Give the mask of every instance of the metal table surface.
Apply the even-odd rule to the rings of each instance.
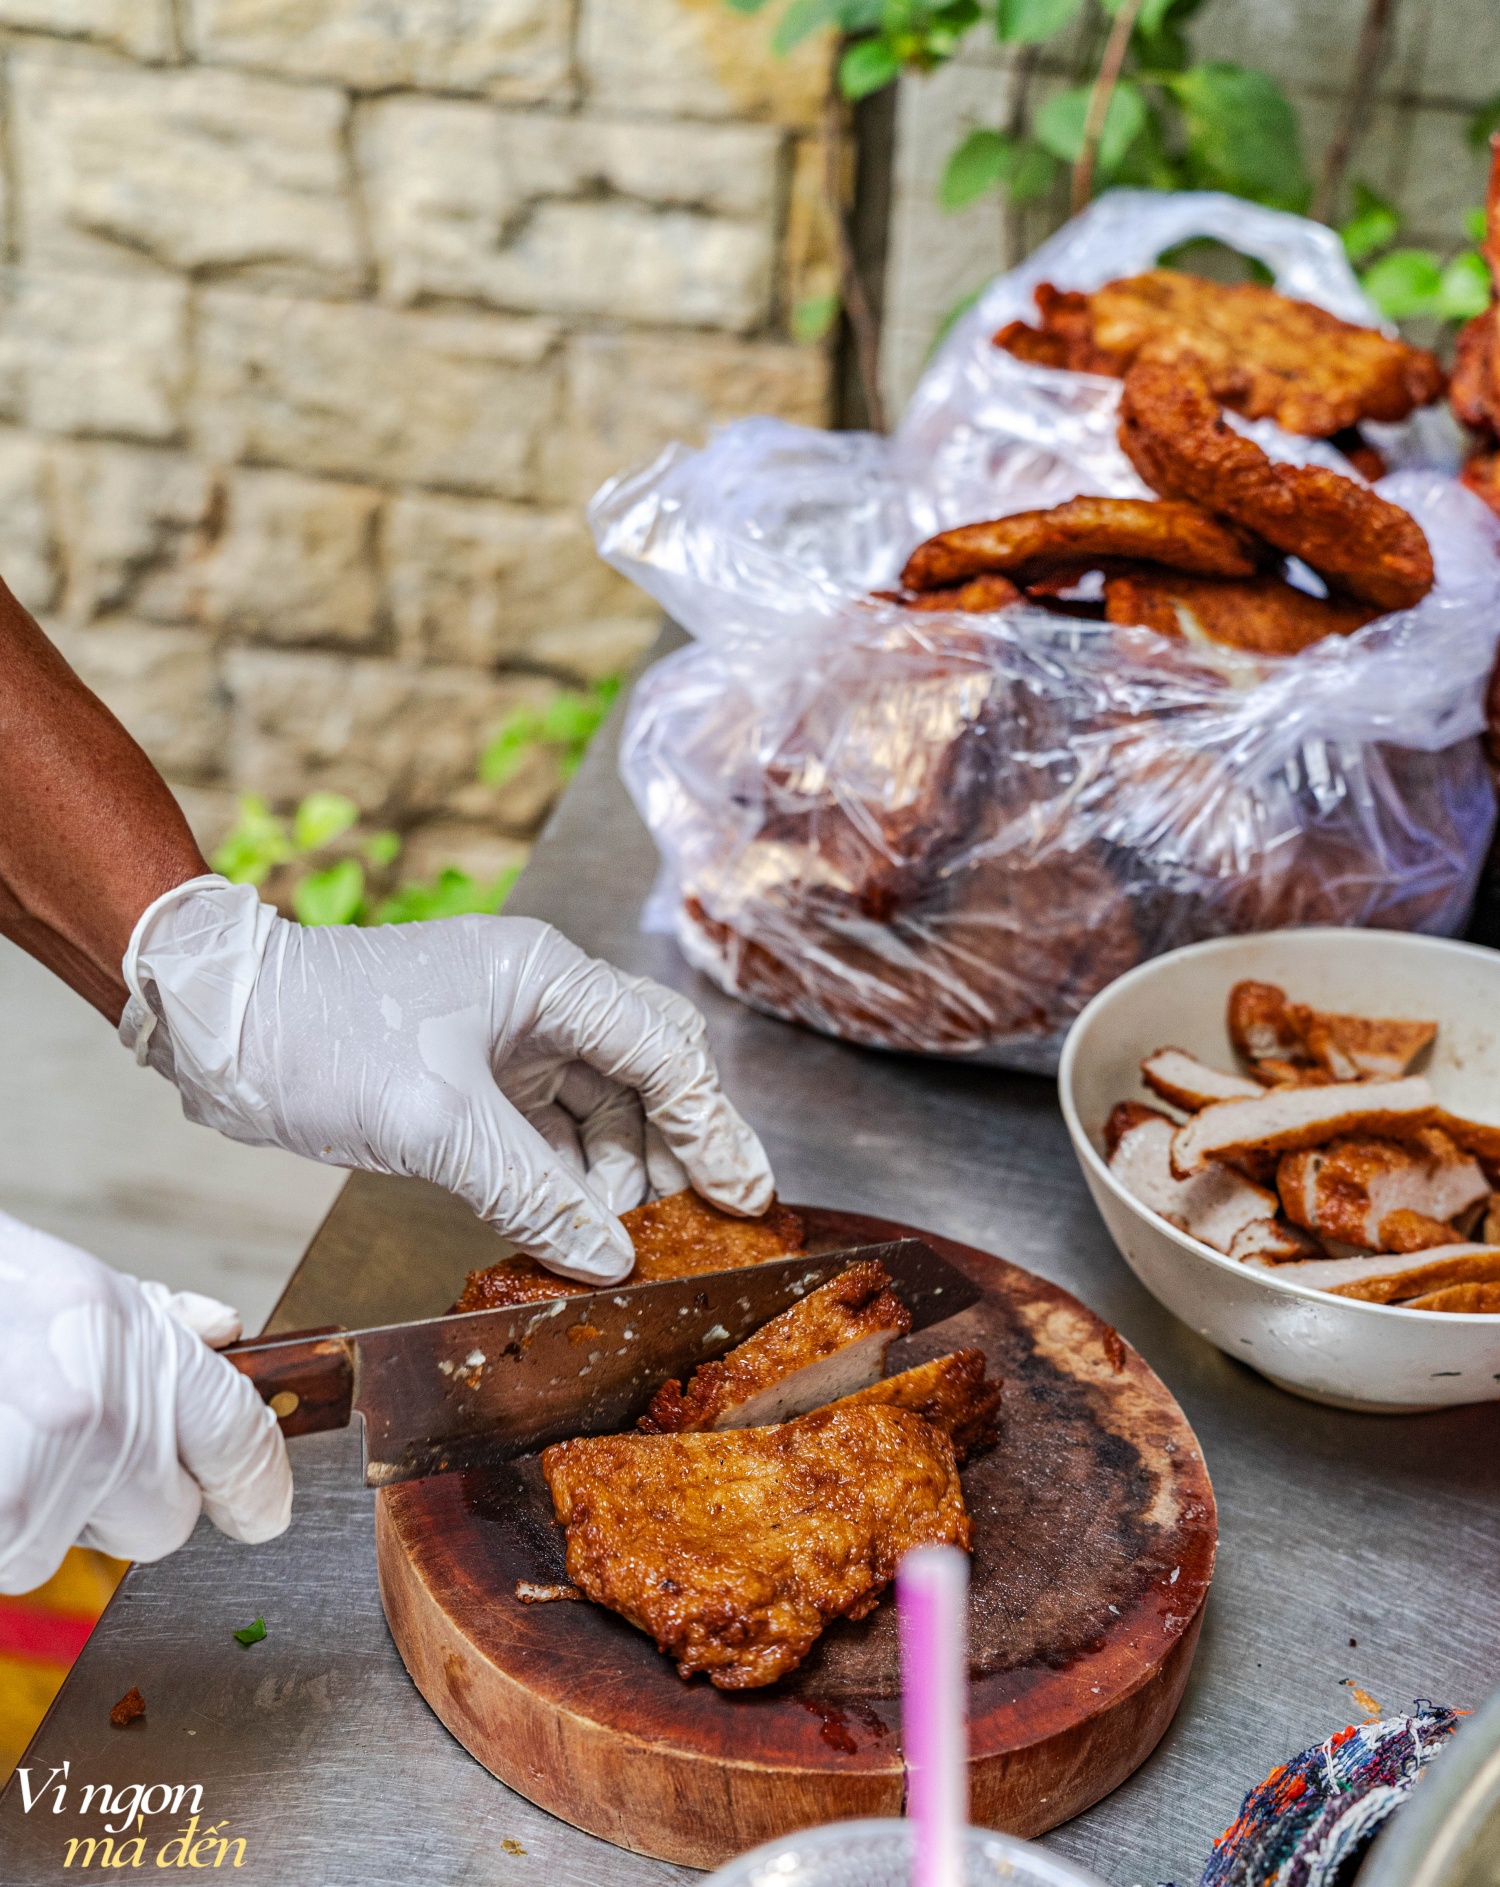
[[[1361,1714],[1350,1679],[1392,1710],[1419,1696],[1475,1707],[1500,1679],[1500,1405],[1398,1419],[1341,1413],[1292,1398],[1199,1339],[1145,1295],[1114,1250],[1086,1195],[1049,1081],[861,1051],[773,1021],[723,998],[687,970],[668,939],[640,934],[637,917],[656,864],[653,849],[615,778],[611,738],[602,736],[554,818],[509,907],[553,920],[585,947],[689,992],[704,1006],[726,1084],[767,1141],[783,1196],[901,1218],[1005,1255],[1070,1288],[1134,1343],[1178,1396],[1202,1443],[1220,1502],[1221,1551],[1197,1663],[1181,1711],[1158,1750],[1123,1788],[1047,1840],[1112,1883],[1192,1882],[1246,1789],[1284,1757]],[[271,1887],[404,1887],[412,1883],[662,1883],[692,1876],[585,1837],[513,1795],[464,1754],[412,1688],[386,1631],[375,1584],[371,1494],[359,1484],[357,1439],[343,1434],[293,1442],[298,1501],[289,1533],[258,1549],[232,1546],[203,1521],[184,1551],[130,1572],[25,1758],[34,1790],[65,1763],[68,1772],[27,1811],[18,1777],[0,1798],[0,1887],[76,1880],[86,1851],[64,1868],[68,1839],[103,1831],[97,1798],[81,1813],[80,1785],[145,1783],[201,1784],[198,1866],[241,1864],[238,1879]],[[468,1266],[494,1257],[490,1235],[450,1200],[419,1183],[354,1176],[289,1286],[271,1327],[368,1323],[441,1311]],[[144,1822],[146,1867],[194,1805],[191,1797]],[[123,1733],[109,1727],[107,1709],[133,1684],[146,1696],[147,1718]],[[229,1634],[263,1615],[267,1638],[245,1650]]]

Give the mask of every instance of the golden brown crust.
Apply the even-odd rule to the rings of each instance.
[[[1233,985],[1227,1001],[1227,1027],[1233,1047],[1242,1058],[1253,1063],[1273,1058],[1298,1059],[1302,1058],[1302,1042],[1290,1016],[1285,992],[1278,986],[1247,979]]]
[[[1241,533],[1210,516],[1195,504],[1082,496],[1047,510],[1029,511],[942,532],[918,547],[907,561],[900,578],[905,589],[919,592],[951,588],[983,574],[995,572],[1023,584],[1042,579],[1061,565],[1071,574],[1088,567],[1107,567],[1112,559],[1140,560],[1202,575],[1231,577],[1252,575],[1260,559],[1260,549]]]
[[[1170,1120],[1171,1117],[1145,1104],[1133,1101],[1121,1101],[1113,1107],[1106,1123],[1104,1135],[1107,1159],[1112,1160],[1122,1139],[1133,1129],[1150,1120]]]
[[[1496,515],[1500,517],[1500,451],[1480,452],[1466,462],[1460,474],[1461,482],[1484,502]]]
[[[1281,1162],[1277,1184],[1283,1209],[1293,1222],[1343,1244],[1371,1249],[1413,1249],[1456,1242],[1452,1221],[1487,1197],[1488,1185],[1474,1160],[1462,1154],[1444,1134],[1427,1128],[1402,1144],[1367,1135],[1333,1140],[1327,1145],[1288,1154]],[[1387,1245],[1388,1225],[1398,1239],[1417,1239],[1418,1243]],[[1435,1236],[1423,1236],[1422,1227],[1434,1227]]]
[[[793,1211],[775,1200],[763,1215],[752,1219],[731,1216],[689,1189],[640,1206],[621,1215],[635,1248],[636,1264],[630,1281],[647,1282],[738,1268],[794,1254],[805,1246],[805,1226]]]
[[[1203,376],[1190,362],[1168,365],[1141,360],[1127,373],[1121,403],[1120,443],[1142,478],[1165,498],[1185,500],[1228,519],[1307,563],[1335,588],[1385,611],[1411,607],[1431,589],[1434,578],[1430,549],[1416,520],[1362,485],[1321,467],[1274,464],[1258,445],[1233,430],[1223,418]]]
[[[833,1617],[862,1618],[874,1607],[904,1553],[916,1545],[946,1543],[968,1550],[973,1540],[950,1441],[939,1429],[903,1408],[868,1406],[824,1409],[777,1427],[704,1433],[589,1437],[552,1446],[541,1462],[566,1539],[567,1578],[595,1602],[615,1610],[652,1637],[685,1678],[703,1670],[720,1689],[743,1689],[769,1684],[797,1666]]]
[[[1006,577],[997,573],[986,573],[962,583],[919,592],[879,591],[873,593],[877,599],[892,602],[911,610],[930,613],[953,611],[961,613],[988,613],[1002,609],[1023,599],[1021,590]]]
[[[834,1408],[875,1405],[905,1408],[944,1432],[952,1442],[956,1461],[961,1464],[972,1454],[995,1444],[1003,1383],[987,1378],[984,1352],[973,1349],[954,1352],[886,1378],[834,1404]]]
[[[1302,1043],[1305,1054],[1336,1081],[1367,1079],[1396,1079],[1406,1074],[1436,1037],[1437,1023],[1319,1012],[1304,1004],[1289,1004],[1288,1019]]]
[[[1434,1124],[1438,1109],[1426,1080],[1412,1077],[1400,1082],[1333,1084],[1318,1089],[1272,1089],[1258,1099],[1220,1102],[1190,1117],[1173,1138],[1171,1167],[1176,1178],[1191,1178],[1213,1160],[1225,1161],[1253,1151],[1297,1152],[1321,1148],[1334,1139],[1356,1136],[1409,1141],[1423,1128]]]
[[[1219,580],[1161,571],[1143,571],[1109,576],[1105,582],[1106,620],[1119,624],[1144,626],[1173,639],[1202,639],[1264,656],[1291,656],[1330,635],[1350,635],[1382,613],[1377,608],[1345,598],[1319,599],[1270,574],[1241,580]]]
[[[1455,348],[1455,362],[1449,390],[1450,403],[1456,419],[1483,437],[1492,436],[1500,419],[1500,347],[1496,347],[1500,326],[1500,309],[1494,305],[1469,320],[1460,331]]]
[[[1456,1284],[1500,1283],[1500,1248],[1468,1253],[1403,1270],[1393,1270],[1382,1275],[1327,1287],[1331,1293],[1365,1302],[1386,1303],[1404,1302]]]
[[[1091,299],[1086,293],[1060,290],[1050,283],[1040,283],[1033,294],[1042,325],[1035,328],[1020,320],[1007,324],[992,337],[994,345],[1031,364],[1119,378],[1128,363],[1098,347],[1094,338]]]
[[[1404,1254],[1440,1247],[1454,1242],[1455,1232],[1452,1224],[1432,1218],[1421,1212],[1405,1208],[1399,1208],[1388,1213],[1381,1221],[1378,1229],[1380,1249],[1393,1253]]]
[[[1452,1285],[1406,1301],[1403,1308],[1448,1313],[1500,1313],[1500,1281]]]
[[[731,1216],[689,1189],[620,1214],[634,1245],[637,1262],[625,1282],[642,1283],[736,1268],[800,1252],[805,1242],[805,1229],[795,1213],[775,1201],[761,1217],[749,1220]],[[516,1257],[468,1274],[454,1313],[511,1307],[585,1293],[596,1287],[559,1277],[529,1257]]]
[[[850,1264],[841,1274],[774,1318],[721,1359],[704,1364],[695,1373],[684,1393],[680,1381],[668,1381],[656,1394],[636,1426],[644,1433],[688,1432],[726,1426],[725,1417],[775,1385],[873,1335],[884,1334],[889,1341],[911,1329],[911,1314],[890,1289],[888,1274],[877,1260]]]
[[[1270,417],[1290,432],[1328,438],[1367,419],[1398,420],[1442,395],[1445,377],[1435,355],[1259,285],[1222,286],[1181,272],[1159,269],[1112,282],[1091,294],[1062,292],[1045,283],[1036,290],[1040,327],[1014,321],[993,336],[995,345],[1036,364],[1121,377],[1138,358],[1170,363],[1190,361],[1203,373],[1216,398],[1250,418]]]

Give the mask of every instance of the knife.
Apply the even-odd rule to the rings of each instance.
[[[856,1261],[880,1261],[919,1330],[977,1303],[981,1293],[967,1276],[916,1238],[815,1255],[806,1254],[733,1270],[596,1291],[530,1304],[351,1331],[324,1329],[238,1343],[221,1353],[253,1381],[289,1436],[337,1429],[363,1417],[365,1483],[376,1487],[447,1471],[489,1467],[579,1434],[616,1432],[631,1424],[663,1382],[719,1355]]]

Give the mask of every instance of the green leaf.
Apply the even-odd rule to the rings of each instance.
[[[358,860],[346,857],[323,871],[308,875],[295,888],[292,899],[295,916],[303,925],[318,926],[349,924],[357,921],[363,904],[365,885],[364,870]]]
[[[1039,143],[1055,157],[1070,163],[1076,161],[1082,150],[1085,127],[1092,88],[1085,85],[1053,96],[1036,116],[1035,131]],[[1116,168],[1148,121],[1145,102],[1137,87],[1125,80],[1116,85],[1108,105],[1097,156],[1097,171],[1106,176]]]
[[[1488,267],[1483,257],[1475,251],[1467,251],[1453,258],[1442,271],[1437,293],[1437,311],[1444,319],[1464,321],[1484,312],[1491,300],[1491,279]]]
[[[239,816],[235,825],[211,856],[211,863],[215,871],[235,882],[260,885],[274,867],[291,859],[295,853],[283,821],[271,812],[265,800],[260,795],[248,794],[239,799]]]
[[[558,694],[548,706],[542,719],[542,738],[549,743],[569,745],[587,744],[607,714],[608,704],[592,693],[578,693],[569,691]]]
[[[772,51],[784,56],[818,30],[836,22],[839,10],[838,0],[792,0],[771,34]]]
[[[1017,158],[1016,143],[1005,133],[986,128],[976,128],[951,152],[940,184],[938,201],[945,210],[953,211],[966,206],[1000,185],[1014,170]]]
[[[1223,62],[1206,62],[1163,80],[1182,106],[1193,187],[1218,189],[1275,207],[1301,211],[1312,193],[1301,159],[1299,127],[1295,111],[1275,81],[1262,72]]]
[[[1488,232],[1486,210],[1482,205],[1465,212],[1464,220],[1466,231],[1474,244],[1483,244],[1486,240]]]
[[[378,908],[373,920],[376,925],[423,921],[468,914],[492,914],[500,909],[522,869],[517,865],[508,868],[490,884],[482,885],[456,867],[445,867],[431,884],[412,883],[404,885]]]
[[[350,828],[358,819],[358,808],[352,800],[336,792],[318,791],[306,796],[297,807],[293,823],[293,840],[298,852],[304,853],[318,850]]]
[[[367,862],[372,868],[381,869],[394,862],[402,847],[402,840],[399,834],[393,831],[382,831],[368,836],[364,841],[361,849]]]
[[[1190,49],[1183,29],[1205,0],[1169,0],[1165,6],[1158,6],[1147,0],[1133,32],[1131,44],[1138,68],[1143,72],[1168,73],[1183,71],[1191,62]]]
[[[479,765],[479,778],[486,785],[503,785],[518,772],[531,752],[542,741],[543,718],[532,709],[516,709],[501,723],[481,754]]]
[[[790,323],[793,339],[804,344],[813,344],[825,338],[838,320],[842,304],[838,294],[804,297],[796,303],[791,310]]]
[[[839,65],[839,83],[843,96],[855,101],[879,90],[899,77],[900,64],[891,46],[883,37],[871,37],[854,43],[844,52]]]
[[[1394,319],[1437,314],[1442,272],[1436,256],[1427,251],[1408,249],[1392,251],[1371,265],[1360,278],[1362,285],[1381,312]]]
[[[249,1626],[233,1631],[232,1635],[242,1646],[247,1648],[251,1645],[266,1639],[267,1633],[263,1617],[257,1617]]]
[[[1353,185],[1354,204],[1352,216],[1338,230],[1350,262],[1357,264],[1366,260],[1377,251],[1388,246],[1399,232],[1402,220],[1399,211],[1367,185],[1358,181]]]
[[[1174,0],[1143,0],[1134,28],[1146,39],[1154,38],[1162,32]],[[1106,11],[1114,18],[1124,0],[1105,0]]]
[[[1493,133],[1500,128],[1500,92],[1476,109],[1469,121],[1466,133],[1468,144],[1477,149],[1485,149]]]
[[[1050,155],[1035,144],[1026,144],[1020,148],[1015,169],[1010,180],[1009,193],[1012,203],[1022,205],[1043,196],[1051,188],[1056,174],[1056,164]]]
[[[761,10],[767,0],[726,0],[726,4],[734,11],[745,14],[753,14]]]
[[[1166,147],[1162,112],[1154,105],[1148,104],[1145,126],[1113,174],[1113,182],[1166,192],[1183,187],[1184,180],[1181,163]]]
[[[1072,21],[1079,11],[1083,0],[997,0],[996,19],[996,33],[1001,42],[1027,44],[1038,43],[1050,37]]]

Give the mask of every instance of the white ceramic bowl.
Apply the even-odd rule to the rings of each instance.
[[[1237,1067],[1224,1018],[1231,985],[1248,978],[1282,985],[1292,998],[1326,1010],[1438,1021],[1439,1033],[1425,1072],[1446,1108],[1473,1118],[1500,1123],[1500,952],[1406,933],[1323,928],[1234,937],[1187,947],[1149,961],[1108,986],[1082,1012],[1067,1037],[1058,1074],[1061,1106],[1090,1191],[1121,1253],[1146,1288],[1182,1321],[1277,1384],[1310,1399],[1362,1411],[1392,1413],[1500,1399],[1500,1315],[1419,1312],[1331,1296],[1234,1261],[1175,1228],[1135,1199],[1111,1174],[1103,1156],[1103,1130],[1112,1106],[1124,1099],[1154,1100],[1140,1079],[1139,1062],[1158,1047],[1177,1046],[1227,1070]]]

